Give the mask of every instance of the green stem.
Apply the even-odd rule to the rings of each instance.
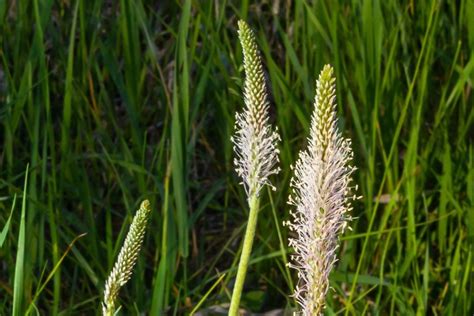
[[[234,288],[232,296],[231,301],[229,312],[229,316],[237,316],[238,314],[240,300],[246,274],[255,234],[258,215],[259,199],[256,194],[252,194],[249,201],[250,212],[245,234],[244,241],[239,264]]]

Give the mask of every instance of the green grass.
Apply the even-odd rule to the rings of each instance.
[[[287,230],[281,223],[288,218],[288,183],[297,152],[304,146],[308,130],[316,76],[326,62],[334,66],[337,79],[337,99],[341,130],[352,139],[358,170],[355,175],[362,199],[355,205],[351,232],[344,234],[336,269],[332,274],[327,314],[438,315],[471,315],[474,311],[474,127],[474,1],[361,1],[285,1],[258,4],[248,1],[187,1],[154,3],[150,1],[37,1],[0,1],[0,230],[7,233],[0,251],[0,315],[23,314],[29,307],[32,314],[98,314],[104,283],[138,202],[149,198],[154,211],[135,273],[120,295],[124,315],[145,312],[176,314],[190,313],[197,304],[204,308],[229,302],[247,216],[246,197],[232,166],[232,136],[235,111],[242,108],[242,55],[236,32],[238,18],[244,18],[256,31],[271,88],[272,118],[281,133],[281,163],[283,171],[271,181],[279,188],[275,194],[263,193],[258,226],[242,300],[243,306],[255,312],[296,306],[290,295],[297,276],[285,266],[290,250],[286,249]],[[11,212],[15,194],[24,201]],[[28,164],[28,187],[24,186]]]

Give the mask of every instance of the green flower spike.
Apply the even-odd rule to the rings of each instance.
[[[151,210],[149,200],[144,200],[141,204],[139,209],[134,217],[124,243],[121,249],[117,260],[105,284],[104,299],[102,306],[104,316],[112,316],[115,312],[115,302],[121,287],[130,279],[140,251],[144,238],[147,223]]]

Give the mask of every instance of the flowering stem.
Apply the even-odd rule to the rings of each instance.
[[[249,205],[250,209],[248,221],[244,238],[244,242],[242,250],[239,264],[237,274],[230,305],[229,315],[234,316],[238,315],[239,305],[246,274],[249,260],[251,252],[256,229],[258,215],[259,203],[259,199],[257,194],[252,194],[249,200]]]

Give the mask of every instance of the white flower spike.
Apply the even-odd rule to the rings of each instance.
[[[278,156],[279,152],[277,144],[280,139],[277,129],[273,130],[269,122],[268,109],[269,105],[263,69],[260,56],[253,31],[250,28],[244,21],[238,21],[239,35],[243,50],[243,59],[245,73],[244,92],[244,96],[245,108],[243,112],[236,114],[235,132],[235,136],[231,139],[234,144],[234,149],[236,156],[234,162],[238,175],[242,177],[244,186],[249,197],[254,194],[258,195],[263,185],[267,184],[271,186],[268,177],[279,172],[278,164],[279,160]]]
[[[343,233],[351,219],[350,213],[352,209],[351,204],[354,196],[351,192],[352,173],[356,169],[349,164],[353,158],[350,139],[343,138],[337,128],[335,93],[335,78],[333,74],[333,68],[326,64],[320,74],[316,86],[315,108],[312,117],[308,148],[300,152],[299,157],[294,168],[294,175],[291,181],[291,192],[288,204],[294,205],[294,210],[290,212],[291,220],[286,223],[295,234],[295,238],[289,238],[289,245],[294,248],[295,254],[291,256],[293,262],[288,265],[298,271],[299,282],[294,294],[297,301],[301,306],[303,315],[322,315],[325,305],[325,298],[329,288],[329,274],[337,261],[336,252],[339,242],[339,235]]]

